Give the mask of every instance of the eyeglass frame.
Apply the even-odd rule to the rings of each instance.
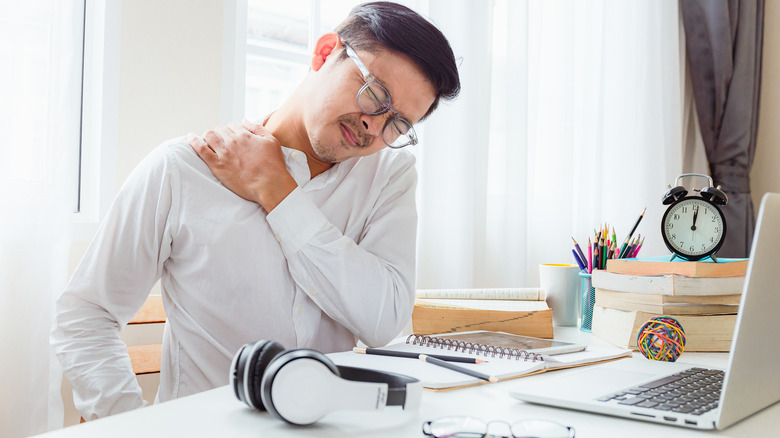
[[[504,438],[529,438],[527,437],[517,437],[512,434],[512,426],[515,424],[528,421],[536,421],[550,423],[557,425],[568,430],[569,434],[568,438],[575,438],[576,432],[575,428],[571,426],[566,426],[551,420],[529,418],[531,419],[523,419],[515,421],[511,423],[504,420],[494,420],[487,422],[478,418],[469,416],[457,416],[455,417],[443,417],[432,420],[424,421],[422,425],[422,433],[426,436],[430,436],[437,438],[430,430],[431,425],[436,422],[448,418],[460,418],[476,420],[485,424],[485,433],[481,436],[484,438],[489,437],[493,437],[493,435],[488,435],[489,427],[492,424],[505,424],[512,435],[508,437],[501,437]]]
[[[416,132],[412,123],[400,116],[398,112],[392,105],[392,97],[388,89],[373,76],[354,50],[347,43],[342,43],[349,58],[352,59],[362,74],[365,83],[358,91],[356,97],[356,102],[361,111],[365,114],[374,116],[384,114],[390,111],[395,115],[386,121],[382,129],[382,139],[388,147],[395,149],[400,149],[407,146],[418,144],[418,138]],[[389,103],[386,105],[380,104],[382,109],[380,112],[370,113],[364,110],[360,103],[360,96],[363,91],[369,88],[372,84],[376,84],[386,91]],[[394,146],[388,143],[384,137],[384,132],[393,120],[399,120],[409,126],[409,130],[405,134],[409,139],[409,143],[398,146]]]

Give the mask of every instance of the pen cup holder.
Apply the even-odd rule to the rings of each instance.
[[[584,272],[580,272],[579,274],[581,281],[581,299],[580,322],[580,330],[584,332],[591,332],[592,326],[593,308],[595,300],[595,289],[592,285],[591,280],[591,274]]]

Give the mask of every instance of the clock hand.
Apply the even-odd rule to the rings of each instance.
[[[698,213],[698,205],[694,205],[693,208],[693,222],[691,227],[692,233],[692,240],[695,240],[695,236],[696,224]]]

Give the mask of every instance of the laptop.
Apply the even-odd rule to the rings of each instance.
[[[780,256],[780,193],[766,193],[761,201],[742,295],[726,369],[722,370],[705,369],[688,364],[654,361],[638,357],[585,368],[558,377],[551,374],[523,382],[510,391],[511,397],[528,402],[698,429],[724,429],[780,400],[780,345],[771,335],[780,311],[780,269],[776,268]]]

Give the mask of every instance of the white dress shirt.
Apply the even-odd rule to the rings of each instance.
[[[370,346],[382,346],[396,336],[410,319],[414,300],[416,222],[415,189],[417,179],[414,156],[407,151],[384,150],[367,157],[350,159],[311,179],[305,153],[283,147],[287,168],[299,186],[268,215],[260,205],[242,199],[223,186],[182,137],[162,144],[140,163],[123,186],[66,288],[56,302],[56,323],[52,333],[52,345],[74,390],[75,406],[87,420],[133,409],[145,405],[119,332],[137,312],[159,278],[167,317],[164,333],[161,381],[156,400],[164,401],[227,384],[231,358],[243,343],[272,338],[288,348],[306,347],[328,352],[352,349],[358,338]]]

